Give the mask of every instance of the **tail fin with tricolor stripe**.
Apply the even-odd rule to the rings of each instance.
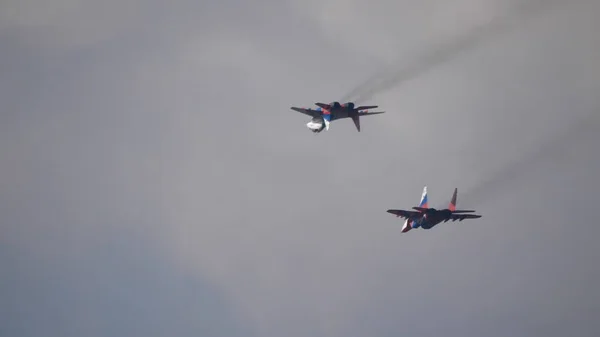
[[[421,198],[419,203],[419,207],[426,208],[428,208],[427,186],[425,186],[423,190]],[[404,224],[402,228],[403,233],[407,232],[412,229],[414,220],[410,219],[407,219]]]
[[[419,205],[419,207],[424,208],[428,208],[428,199],[427,190],[427,186],[425,186],[422,193],[421,199]]]

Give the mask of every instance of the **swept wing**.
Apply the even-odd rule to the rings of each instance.
[[[382,112],[358,112],[358,116],[362,116],[375,115],[385,113],[385,111],[380,111]]]
[[[476,212],[475,210],[448,210],[452,213],[471,213]],[[421,212],[425,212],[430,208],[418,207],[411,207],[414,209]],[[438,210],[441,211],[443,210]]]
[[[447,221],[449,220],[456,221],[456,220],[461,221],[465,219],[472,219],[479,218],[483,217],[481,215],[471,214],[451,214],[448,220],[446,220]]]
[[[420,212],[412,211],[393,209],[388,209],[387,212],[403,218],[409,219],[412,218],[419,217],[423,214]]]
[[[314,110],[309,108],[305,108],[291,107],[291,109],[295,111],[300,112],[307,115],[312,117],[316,117],[321,116],[322,111]]]

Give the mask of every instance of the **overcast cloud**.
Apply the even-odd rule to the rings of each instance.
[[[434,67],[414,65],[421,55],[463,38],[475,28],[509,13],[525,1],[476,0],[364,1],[158,1],[6,0],[0,3],[0,256],[0,335],[5,336],[437,336],[599,336],[600,278],[597,213],[600,159],[600,44],[597,0],[564,1],[523,21],[505,34],[485,36],[485,42],[436,61]],[[361,119],[362,131],[358,134],[350,120],[333,122],[329,131],[314,136],[305,126],[309,118],[288,108],[339,99],[382,70],[394,80],[363,94],[364,104],[378,104],[387,114]],[[388,208],[409,208],[417,204],[423,185],[428,185],[431,206],[444,208],[457,186],[459,208],[475,208],[484,218],[401,234],[402,221],[385,212]],[[414,66],[409,82],[393,77]]]

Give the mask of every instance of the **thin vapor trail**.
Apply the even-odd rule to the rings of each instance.
[[[548,9],[558,1],[551,0],[536,0],[527,2],[518,6],[513,10],[502,16],[496,18],[482,26],[477,26],[467,34],[431,50],[426,53],[414,63],[399,69],[387,69],[373,76],[353,89],[344,96],[341,101],[353,101],[359,103],[367,101],[375,95],[416,78],[436,67],[446,63],[463,52],[473,49],[514,28],[529,21],[534,16]]]
[[[576,144],[592,132],[596,133],[600,132],[600,118],[597,111],[588,116],[580,120],[568,128],[562,133],[548,140],[537,148],[527,153],[513,162],[508,164],[474,187],[466,191],[463,195],[464,204],[475,207],[481,206],[490,200],[494,196],[498,194],[498,190],[511,183],[520,177],[529,173],[533,170],[549,163],[558,153],[577,149]]]

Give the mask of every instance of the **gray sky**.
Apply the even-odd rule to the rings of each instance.
[[[599,3],[590,0],[566,1],[532,18],[524,19],[504,35],[479,35],[483,43],[461,53],[447,52],[453,43],[506,13],[515,13],[516,0],[386,1],[175,1],[167,2],[58,0],[54,2],[7,0],[0,3],[0,208],[0,299],[0,335],[15,336],[427,336],[597,336],[600,332],[596,317],[600,314],[598,226],[595,209],[598,202],[600,79]],[[288,108],[339,99],[380,71],[393,80],[363,95],[373,97],[361,103],[380,105],[388,114],[362,119],[362,132],[357,134],[350,120],[333,122],[330,130],[315,136],[304,126],[309,118]],[[402,222],[384,211],[415,206],[426,183],[432,206],[444,207],[457,186],[459,208],[476,208],[483,218],[400,234]],[[394,77],[415,64],[426,64],[407,81]],[[433,67],[423,60],[432,50],[445,56]]]

